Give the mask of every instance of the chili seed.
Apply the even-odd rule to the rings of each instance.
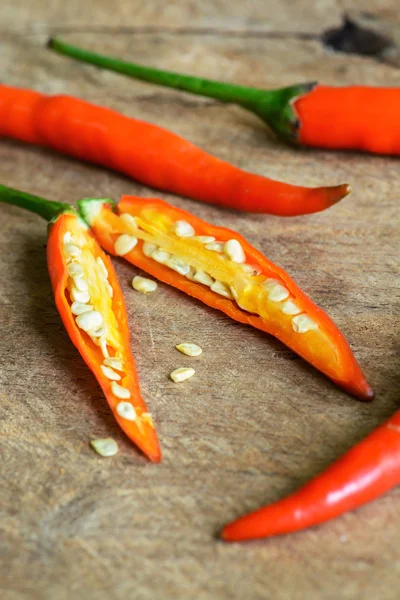
[[[88,282],[84,279],[83,275],[74,275],[73,277],[72,275],[72,279],[76,288],[80,291],[85,292],[83,291],[88,291]]]
[[[220,242],[214,242],[212,243],[206,244],[205,247],[206,249],[220,253],[222,253],[224,250],[224,244]]]
[[[108,278],[108,272],[103,260],[102,259],[101,257],[97,257],[96,260],[96,262],[101,272],[106,279]]]
[[[121,221],[132,231],[138,230],[138,226],[135,217],[131,215],[128,213],[124,213],[120,215],[120,217]]]
[[[263,284],[267,291],[267,295],[269,299],[274,302],[280,302],[287,299],[290,294],[286,287],[281,284],[273,279],[267,279]]]
[[[186,275],[188,274],[190,270],[190,266],[186,263],[180,259],[175,256],[172,256],[171,258],[167,260],[165,264],[170,268],[182,275]]]
[[[70,292],[71,298],[74,302],[77,302],[86,303],[90,301],[90,294],[86,291],[80,291],[74,286],[73,285]]]
[[[211,290],[227,298],[232,299],[232,295],[229,289],[229,287],[222,282],[218,280],[216,280],[210,287]]]
[[[65,245],[64,243],[64,255],[68,258],[80,257],[82,251],[79,247],[74,244],[70,243],[66,243]]]
[[[186,355],[191,357],[195,357],[199,356],[202,352],[202,348],[195,344],[191,343],[183,343],[176,345],[175,348],[182,353]]]
[[[304,333],[309,331],[318,329],[318,324],[311,318],[307,315],[303,313],[292,318],[292,326],[294,331],[298,333]]]
[[[157,249],[152,253],[151,258],[152,258],[157,262],[161,264],[166,264],[166,263],[169,259],[171,257],[170,253],[167,252],[161,249]]]
[[[256,275],[260,274],[262,272],[260,268],[250,265],[246,263],[244,263],[240,265],[240,266],[244,272],[253,276]]]
[[[142,248],[142,250],[145,256],[150,257],[151,257],[154,252],[158,249],[158,246],[149,242],[144,242]]]
[[[111,390],[114,395],[118,398],[121,399],[129,399],[131,395],[130,391],[127,389],[121,386],[114,381],[112,381],[111,386]]]
[[[191,239],[198,241],[203,244],[208,244],[214,242],[216,238],[212,236],[195,236]]]
[[[98,327],[102,324],[103,320],[102,315],[98,311],[92,310],[94,311],[84,313],[77,316],[76,321],[77,325],[82,329],[87,332]]]
[[[154,425],[151,413],[147,412],[143,412],[145,413],[142,413],[141,418],[144,423],[148,423],[150,427],[154,428]]]
[[[174,227],[174,231],[177,236],[183,238],[190,237],[194,236],[195,232],[194,227],[193,229],[192,225],[187,222],[182,220],[179,220],[175,222]]]
[[[103,362],[103,364],[119,371],[124,371],[124,361],[121,359],[117,357],[108,357],[110,358],[106,358]]]
[[[301,313],[302,311],[294,301],[290,299],[288,299],[281,305],[281,309],[284,314],[289,315],[295,315]]]
[[[118,445],[116,441],[111,438],[100,438],[91,441],[90,443],[94,450],[100,455],[104,457],[110,457],[116,455],[118,452]]]
[[[115,253],[119,256],[123,256],[129,253],[136,245],[138,241],[137,238],[127,234],[121,234],[117,239],[114,246]]]
[[[70,231],[67,231],[64,235],[63,240],[65,244],[72,242],[72,235]]]
[[[192,368],[180,368],[176,369],[170,373],[170,378],[176,383],[182,382],[190,378],[195,374],[195,370]]]
[[[244,263],[246,258],[242,247],[238,240],[232,239],[226,242],[224,247],[224,251],[228,258],[234,262],[239,263]]]
[[[193,277],[194,280],[200,283],[209,287],[214,283],[214,279],[206,272],[204,270],[198,269],[200,270],[197,270]]]
[[[89,330],[87,333],[93,338],[99,338],[105,335],[105,329],[104,325],[100,325],[100,326]]]
[[[188,273],[185,276],[191,281],[196,281],[195,279],[195,275],[196,271],[194,267],[190,266]]]
[[[135,276],[132,281],[132,286],[136,291],[147,294],[156,291],[158,284],[154,281],[144,277],[139,276]]]
[[[72,262],[67,265],[66,269],[68,274],[71,278],[75,276],[82,276],[84,275],[84,271],[83,267],[79,264],[75,262]]]
[[[78,302],[74,302],[71,306],[71,311],[74,315],[78,315],[83,314],[87,312],[89,312],[93,310],[93,306],[84,303]]]
[[[113,289],[111,285],[110,285],[108,281],[105,281],[105,284],[107,292],[110,298],[113,298]]]
[[[126,420],[133,421],[135,421],[137,416],[136,411],[133,405],[129,402],[121,402],[116,406],[116,411],[118,415]]]
[[[103,356],[106,360],[109,358],[109,355],[107,347],[107,340],[105,335],[104,335],[99,338],[98,343],[101,349]]]
[[[122,377],[117,373],[110,367],[103,364],[102,363],[101,368],[101,369],[106,378],[112,381],[119,381]]]

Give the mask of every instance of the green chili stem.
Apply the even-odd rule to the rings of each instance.
[[[23,208],[39,215],[47,221],[50,221],[56,218],[61,214],[73,210],[73,208],[67,204],[60,203],[52,201],[17,190],[0,184],[0,201]]]
[[[254,113],[270,126],[276,133],[288,141],[297,141],[297,133],[299,126],[299,121],[293,107],[294,100],[314,89],[315,82],[302,84],[275,90],[268,90],[225,83],[145,66],[106,56],[82,49],[53,38],[49,40],[48,47],[59,53],[96,66],[121,73],[133,78],[198,95],[210,97],[226,103],[235,103]]]

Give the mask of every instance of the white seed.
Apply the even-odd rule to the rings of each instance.
[[[230,291],[232,295],[236,302],[237,302],[239,297],[237,292],[235,288],[233,286],[229,286]]]
[[[182,260],[175,256],[172,256],[171,258],[167,260],[165,264],[170,268],[182,275],[186,275],[189,273],[190,269],[190,265],[186,263]]]
[[[104,325],[100,325],[100,326],[89,330],[88,332],[87,330],[88,335],[93,338],[100,338],[105,335],[106,331]]]
[[[114,395],[118,398],[123,399],[129,399],[131,395],[130,391],[113,381],[111,384],[111,390]]]
[[[171,257],[170,253],[167,252],[161,249],[157,249],[152,253],[151,258],[152,258],[157,262],[161,264],[166,264],[166,263],[169,259]]]
[[[244,263],[246,258],[245,254],[241,245],[239,241],[235,239],[231,239],[226,242],[224,247],[224,251],[228,258],[234,262],[239,263]]]
[[[101,257],[97,257],[96,260],[96,262],[101,272],[106,279],[108,278],[108,272],[103,260],[102,259]]]
[[[217,280],[210,286],[211,290],[227,298],[232,299],[232,295],[228,286],[222,282]]]
[[[75,262],[72,262],[68,264],[66,268],[69,276],[71,277],[78,276],[82,276],[84,275],[84,271],[83,267],[79,264]]]
[[[154,428],[154,425],[151,413],[147,412],[143,412],[145,413],[142,413],[141,418],[144,423],[148,423],[149,426],[153,428]]]
[[[191,281],[196,281],[195,277],[196,271],[194,267],[190,266],[188,273],[186,274],[186,278],[187,278]]]
[[[73,281],[75,286],[78,290],[79,291],[88,291],[88,282],[85,280],[83,275],[75,275],[71,277]]]
[[[182,220],[179,220],[175,222],[174,227],[174,231],[177,236],[183,238],[190,237],[194,236],[195,232],[194,228],[187,222]]]
[[[136,245],[138,241],[137,238],[127,234],[121,234],[117,239],[114,246],[115,253],[119,256],[123,256],[129,253]]]
[[[113,381],[118,381],[122,378],[121,377],[118,373],[116,373],[111,367],[103,365],[101,365],[101,369],[106,378]]]
[[[286,287],[279,283],[276,283],[276,280],[271,279],[266,282],[273,282],[266,285],[264,281],[263,285],[267,291],[268,299],[274,302],[280,302],[287,299],[290,294]]]
[[[119,371],[124,371],[124,361],[121,359],[117,357],[108,357],[110,358],[106,358],[103,362],[103,364]]]
[[[65,245],[64,243],[64,253],[65,257],[69,258],[78,257],[80,256],[82,251],[79,247],[74,244],[70,243],[66,243]]]
[[[318,324],[311,318],[307,315],[303,313],[292,318],[292,324],[293,330],[297,333],[304,333],[309,331],[318,329]]]
[[[195,344],[191,343],[182,343],[177,345],[176,344],[175,348],[182,353],[188,356],[192,357],[196,357],[202,354],[202,348]]]
[[[194,280],[200,283],[209,287],[214,283],[214,279],[206,272],[203,270],[199,269],[199,271],[198,269],[193,277]]]
[[[208,244],[214,242],[216,238],[212,236],[195,236],[191,239],[198,241],[203,244]]]
[[[142,250],[145,256],[150,257],[151,257],[154,252],[158,249],[158,246],[149,242],[144,242],[142,248]]]
[[[120,215],[120,220],[127,226],[130,231],[134,231],[138,229],[138,226],[135,217],[131,215],[128,213],[124,213]]]
[[[170,373],[170,378],[176,383],[182,382],[190,378],[195,374],[195,370],[192,368],[180,368],[176,369]]]
[[[132,281],[132,286],[136,291],[147,294],[156,291],[158,284],[154,281],[144,277],[139,276],[135,276]]]
[[[90,443],[94,450],[100,455],[104,457],[110,457],[116,455],[118,452],[118,445],[116,441],[111,438],[100,438],[91,441]]]
[[[109,358],[109,355],[107,347],[107,340],[105,335],[104,335],[99,338],[98,343],[101,349],[103,356],[106,360]]]
[[[65,244],[72,242],[72,236],[71,232],[67,231],[64,235],[63,240]]]
[[[129,402],[121,402],[117,405],[116,410],[117,414],[121,417],[127,420],[131,421],[135,421],[137,416],[136,411],[133,405]],[[112,385],[117,385],[114,381]],[[120,388],[123,389],[125,388]]]
[[[111,285],[110,285],[108,281],[105,281],[105,286],[108,294],[110,298],[113,298],[113,289]]]
[[[71,311],[74,315],[78,315],[83,314],[87,312],[89,312],[93,310],[93,306],[79,302],[74,302],[71,306]]]
[[[295,315],[301,313],[302,311],[294,301],[290,299],[288,299],[281,305],[281,309],[284,314],[289,315]]]
[[[93,311],[78,315],[76,318],[76,322],[78,326],[82,329],[87,332],[98,327],[102,324],[103,320],[102,315],[97,311],[93,310]]]
[[[80,291],[74,286],[73,285],[70,292],[71,298],[74,302],[77,302],[86,303],[90,301],[90,294],[86,291]]]
[[[212,243],[206,244],[205,247],[206,249],[220,253],[222,253],[224,250],[224,244],[220,242],[214,242]]]
[[[252,275],[252,276],[260,274],[263,271],[257,267],[250,265],[246,263],[244,263],[240,265],[243,271],[248,274]]]

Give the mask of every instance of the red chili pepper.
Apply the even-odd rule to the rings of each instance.
[[[276,337],[349,393],[362,400],[372,400],[374,394],[367,382],[344,337],[328,316],[309,299],[286,273],[267,259],[238,234],[228,229],[213,226],[187,212],[171,206],[160,200],[123,196],[114,213],[110,201],[91,199],[81,200],[78,204],[85,219],[90,225],[97,239],[109,253],[122,255],[130,262],[148,272],[157,278],[220,310],[237,321],[254,326]],[[124,244],[131,237],[136,245],[130,251],[124,252]]]
[[[155,125],[127,117],[109,109],[96,106],[68,96],[46,96],[37,92],[0,86],[0,135],[47,146],[75,157],[112,168],[148,185],[208,202],[240,210],[289,216],[317,212],[325,209],[337,202],[351,191],[347,184],[333,187],[307,188],[286,184],[244,171],[205,152],[184,139]]]
[[[199,95],[211,97],[226,102],[235,103],[253,112],[269,125],[279,136],[287,141],[309,146],[336,149],[350,149],[367,151],[374,153],[396,155],[400,154],[400,87],[395,88],[364,86],[333,87],[306,83],[276,90],[267,90],[236,85],[185,75],[144,66],[105,56],[76,47],[56,39],[51,39],[48,44],[50,48],[64,55],[142,80]]]
[[[251,513],[225,526],[222,532],[222,539],[230,542],[269,537],[298,531],[325,522],[365,504],[377,498],[400,483],[400,410],[391,418],[324,471],[300,489],[286,498]]]
[[[47,250],[47,263],[56,305],[69,336],[101,386],[116,420],[127,435],[153,462],[160,462],[161,454],[151,417],[141,396],[134,361],[131,353],[125,305],[120,287],[110,259],[102,250],[85,224],[73,208],[68,205],[49,201],[0,185],[0,201],[16,205],[41,215],[50,222]]]

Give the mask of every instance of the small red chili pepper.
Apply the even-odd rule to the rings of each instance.
[[[171,206],[160,200],[123,196],[114,213],[112,201],[85,199],[78,202],[79,208],[100,244],[111,254],[117,254],[161,280],[183,291],[240,322],[251,325],[276,337],[349,393],[362,400],[372,400],[374,394],[367,382],[343,335],[327,315],[302,292],[284,270],[273,264],[239,235],[231,230],[211,225],[187,212]]]
[[[228,542],[241,541],[290,533],[320,524],[363,505],[377,498],[400,483],[400,410],[386,422],[375,430],[371,434],[345,454],[328,468],[297,491],[286,498],[251,513],[225,526],[222,532],[222,538]]]
[[[290,216],[316,212],[324,210],[351,192],[348,184],[331,187],[307,188],[286,184],[244,171],[207,153],[179,136],[155,125],[124,116],[114,111],[67,96],[49,96],[33,91],[0,86],[0,135],[46,146],[75,157],[112,168],[148,185],[207,202],[245,211]]]
[[[126,310],[121,290],[110,259],[102,250],[84,222],[70,205],[53,202],[0,185],[0,201],[16,205],[36,213],[50,222],[47,249],[47,263],[56,305],[69,336],[101,386],[116,420],[127,435],[153,462],[160,462],[161,454],[151,417],[140,394],[136,370],[130,347]]]
[[[156,84],[223,101],[237,104],[256,114],[282,138],[290,142],[308,146],[336,149],[350,149],[382,154],[400,155],[400,87],[392,88],[385,87],[357,86],[335,87],[306,83],[276,90],[267,90],[224,83],[148,67],[105,56],[76,47],[56,39],[51,39],[48,44],[50,48],[60,53],[97,66],[122,73],[129,76]]]

